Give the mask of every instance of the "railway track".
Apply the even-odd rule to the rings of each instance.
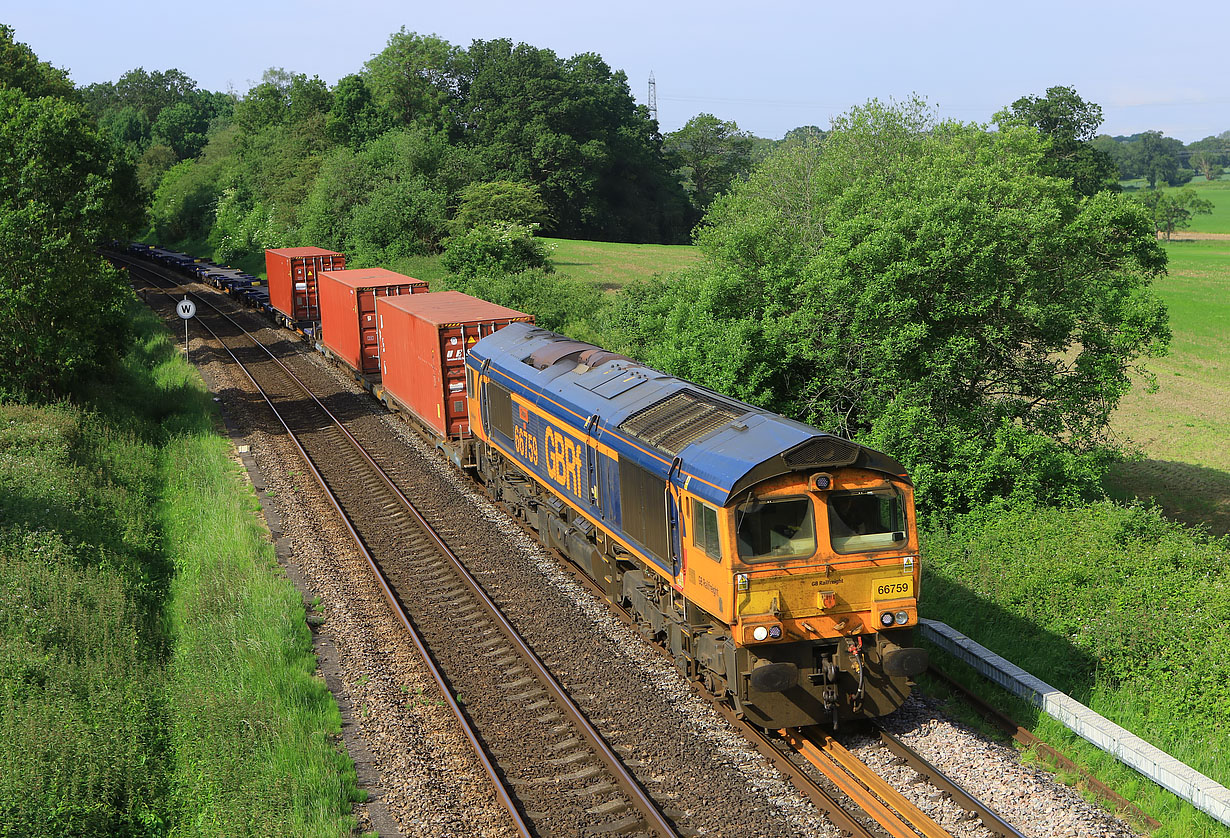
[[[664,814],[659,826],[636,805],[637,782],[628,771],[632,794],[604,774],[597,755],[579,728],[589,725],[584,716],[561,689],[562,701],[540,686],[533,670],[546,667],[537,658],[518,655],[509,633],[517,634],[490,601],[481,605],[482,587],[472,579],[465,581],[450,566],[464,569],[439,536],[430,536],[403,523],[412,506],[387,476],[362,481],[333,500],[340,512],[348,508],[359,510],[349,528],[373,569],[385,565],[391,570],[382,584],[408,632],[421,621],[425,635],[415,643],[430,662],[433,645],[442,648],[441,689],[459,720],[483,715],[495,730],[514,731],[513,741],[488,742],[480,731],[469,734],[495,787],[502,782],[508,812],[522,816],[516,829],[522,834],[581,834],[575,830],[671,835],[675,827]],[[880,816],[845,812],[849,804],[837,801],[796,767],[788,768],[775,761],[842,831],[851,835],[949,835],[921,812],[870,782],[843,792],[849,800],[862,800]],[[358,446],[302,385],[287,371],[270,379],[269,400],[288,403],[288,430],[299,426],[306,443],[300,450],[314,472],[313,458],[340,463],[334,452]],[[234,319],[225,318],[216,338],[236,358],[259,370],[283,366],[257,341],[246,341]],[[531,750],[530,771],[509,770],[505,762],[510,751]],[[583,802],[567,817],[551,809],[553,801],[570,793]],[[1010,836],[1020,834],[994,816],[982,817],[993,835]],[[445,672],[487,670],[489,677],[478,682],[451,679]],[[531,748],[524,744],[526,729],[537,726],[551,733]],[[402,611],[399,590],[412,592],[418,614]],[[961,790],[950,791],[933,779],[940,772],[915,768],[931,782],[960,801]],[[871,772],[854,765],[837,769],[850,777]],[[449,540],[466,539],[464,524],[446,533]],[[834,747],[813,745],[820,752],[839,752]],[[406,554],[396,563],[378,557],[397,555]],[[472,654],[450,658],[461,647]],[[597,743],[603,743],[602,734],[592,731]],[[318,478],[328,488],[328,476]],[[366,549],[370,540],[378,549]]]
[[[844,834],[856,838],[879,838],[885,835],[895,838],[950,838],[954,837],[821,728],[778,731],[776,738],[738,718],[730,709],[696,682],[692,688],[701,693],[764,755]],[[956,783],[908,745],[882,727],[876,726],[880,741],[923,780],[948,797],[972,817],[977,818],[994,838],[1024,838],[1023,834],[997,812]],[[604,594],[588,576],[565,564],[571,577],[601,599]],[[827,788],[782,751],[786,749],[821,773],[829,781]],[[636,628],[636,619],[626,610],[616,607],[614,611],[627,626]],[[665,648],[656,646],[665,658],[671,657]]]
[[[212,306],[205,295],[194,295],[199,302],[198,321],[247,374],[299,450],[309,470],[319,480],[378,579],[390,606],[431,668],[444,698],[465,732],[519,835],[568,835],[601,834],[678,836],[675,827],[466,569],[456,555],[339,420],[311,392],[292,371],[229,316]],[[132,270],[162,286],[162,276],[130,262]]]
[[[1142,811],[1139,807],[1113,790],[1059,751],[1040,740],[1029,731],[989,704],[963,684],[953,678],[937,666],[933,665],[928,669],[928,675],[938,680],[955,693],[989,723],[995,726],[1022,746],[1034,750],[1044,759],[1063,771],[1080,775],[1085,786],[1119,814],[1150,830],[1160,829],[1162,824]]]

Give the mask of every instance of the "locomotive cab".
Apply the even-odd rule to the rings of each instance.
[[[832,472],[788,473],[747,490],[726,510],[731,545],[734,606],[730,619],[736,660],[734,680],[726,684],[743,713],[759,725],[784,727],[826,717],[836,720],[889,713],[908,696],[911,678],[926,668],[926,653],[910,647],[911,628],[916,624],[919,575],[911,486],[900,478],[867,469],[846,468]]]

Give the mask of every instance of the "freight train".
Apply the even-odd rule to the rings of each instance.
[[[393,275],[374,288],[344,277],[354,271],[309,268],[320,322],[296,322],[293,311],[277,311],[277,320],[294,323],[391,408],[398,411],[548,546],[564,554],[671,655],[679,669],[761,728],[776,729],[881,716],[899,708],[927,663],[926,652],[909,645],[918,617],[920,566],[911,481],[900,464],[887,455],[643,366],[629,358],[536,327],[529,316],[454,292],[424,293],[410,278]],[[133,248],[208,280],[211,269],[179,253]],[[351,289],[352,304],[329,305],[324,287],[331,280]],[[331,349],[342,343],[363,347],[367,360]]]

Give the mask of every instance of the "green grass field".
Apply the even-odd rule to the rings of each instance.
[[[1147,368],[1156,376],[1158,392],[1148,393],[1140,379],[1112,419],[1116,433],[1140,447],[1145,459],[1116,469],[1110,484],[1115,495],[1153,498],[1172,516],[1193,523],[1206,525],[1219,534],[1230,533],[1230,239],[1224,240],[1176,240],[1165,245],[1170,258],[1169,274],[1155,286],[1170,311],[1173,338],[1169,355],[1148,361]],[[1230,188],[1219,193],[1230,208]]]
[[[696,263],[700,257],[700,252],[695,246],[686,245],[627,244],[546,238],[547,242],[554,247],[551,260],[557,271],[579,280],[596,283],[604,290],[615,290],[636,279],[650,278],[656,274],[668,274],[682,270]]]
[[[1211,214],[1194,215],[1188,229],[1193,232],[1216,233],[1230,233],[1230,181],[1225,180],[1207,181],[1199,177],[1186,185],[1195,191],[1198,196],[1212,202],[1214,206]]]
[[[1230,233],[1230,180],[1222,179],[1208,181],[1198,176],[1182,188],[1192,188],[1198,196],[1212,202],[1214,206],[1212,213],[1195,215],[1184,231],[1197,233]],[[1147,189],[1147,184],[1142,178],[1131,181],[1126,181],[1121,184],[1130,195],[1138,195],[1142,189]],[[1183,231],[1176,231],[1175,238],[1181,238]],[[1169,187],[1162,187],[1162,191],[1171,191]]]
[[[689,245],[628,244],[551,238],[543,238],[552,248],[551,260],[556,272],[580,281],[595,284],[605,291],[615,290],[636,279],[679,271],[695,263],[700,258],[699,249]],[[407,256],[396,260],[388,266],[391,270],[429,282],[434,289],[448,274],[437,256]],[[254,272],[255,265],[244,265],[248,270]],[[258,274],[264,276],[264,267],[261,263]]]

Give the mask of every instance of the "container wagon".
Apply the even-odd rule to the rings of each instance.
[[[313,324],[320,320],[317,279],[321,271],[345,269],[345,257],[340,253],[315,247],[266,249],[267,278],[271,304],[279,315],[278,319],[283,325],[303,331],[313,328]]]
[[[356,372],[370,379],[380,379],[378,332],[376,325],[376,298],[428,293],[427,282],[383,268],[363,268],[321,271],[318,278],[318,290],[321,318],[320,342],[325,352],[339,359]]]

